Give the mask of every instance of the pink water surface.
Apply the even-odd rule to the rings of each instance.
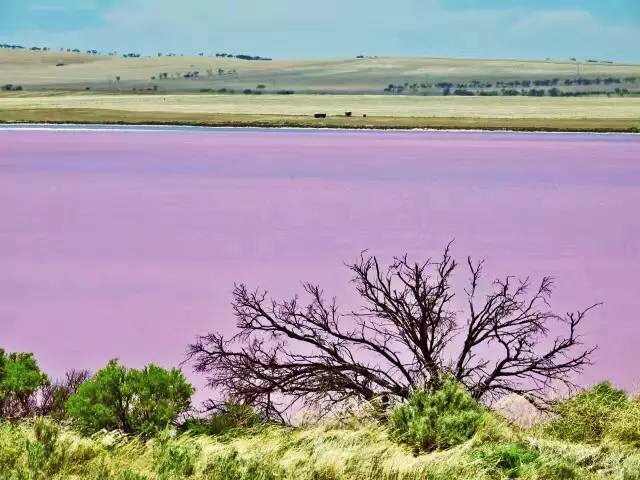
[[[11,351],[35,351],[45,369],[54,375],[72,367],[97,368],[114,356],[135,367],[151,360],[167,366],[183,361],[186,343],[209,329],[232,331],[234,323],[229,304],[234,281],[267,287],[278,297],[299,291],[301,279],[321,283],[329,295],[350,306],[354,301],[342,263],[356,257],[363,248],[385,258],[404,252],[422,256],[437,255],[448,240],[455,238],[454,254],[487,257],[489,274],[552,275],[558,279],[553,306],[561,312],[601,301],[605,304],[592,314],[586,327],[588,340],[600,344],[595,366],[584,374],[584,383],[608,377],[631,389],[640,378],[640,138],[629,136],[469,133],[222,130],[148,131],[0,130],[0,345]]]

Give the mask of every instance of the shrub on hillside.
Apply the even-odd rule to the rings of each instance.
[[[120,430],[126,433],[138,434],[149,436],[165,428],[190,408],[190,399],[194,389],[186,380],[181,371],[177,369],[167,370],[151,364],[141,370],[129,369],[112,360],[90,380],[83,383],[67,402],[67,410],[76,427],[85,434],[91,434],[103,429],[112,430]]]
[[[558,416],[546,429],[547,433],[557,438],[576,442],[595,443],[601,441],[607,432],[613,418],[619,415],[622,410],[628,407],[629,401],[626,393],[622,390],[616,389],[608,382],[602,382],[569,399],[558,402],[554,409]]]
[[[65,457],[68,450],[68,445],[60,440],[60,429],[57,424],[47,419],[39,418],[34,421],[33,426],[34,440],[27,439],[24,446],[26,452],[27,462],[27,466],[30,471],[43,472],[42,478],[48,478],[60,470],[65,461]]]
[[[221,435],[235,430],[251,428],[264,423],[264,419],[249,405],[239,404],[230,402],[225,405],[223,409],[213,414],[207,418],[193,418],[186,421],[184,426],[187,431],[198,434]]]
[[[624,407],[615,409],[610,416],[610,420],[606,429],[606,436],[615,440],[632,445],[637,448],[640,448],[640,399],[636,398],[628,401]]]
[[[472,437],[478,428],[485,414],[483,407],[473,398],[466,389],[452,379],[446,377],[438,391],[416,391],[410,398],[408,402],[396,406],[391,413],[389,420],[389,425],[392,438],[399,442],[410,446],[417,452],[425,452],[448,448],[464,442]]]

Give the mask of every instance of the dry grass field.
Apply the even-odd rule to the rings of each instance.
[[[0,123],[79,123],[203,125],[218,126],[388,128],[489,129],[569,131],[606,131],[629,132],[640,131],[640,98],[599,97],[541,98],[515,97],[431,97],[340,95],[282,95],[157,94],[59,94],[13,92],[0,95]],[[325,112],[328,118],[320,119],[312,118],[315,112]],[[344,116],[347,111],[353,112],[351,117]]]
[[[349,111],[355,116],[396,117],[432,117],[554,119],[640,119],[640,97],[565,97],[561,98],[497,97],[463,97],[344,95],[238,95],[212,94],[99,94],[31,95],[15,93],[0,95],[0,109],[77,109],[120,110],[134,112],[154,112],[177,113],[309,116],[319,111],[335,117]]]
[[[577,70],[576,62],[442,59],[426,58],[374,58],[339,60],[281,61],[252,61],[224,58],[194,57],[158,57],[128,58],[61,52],[37,52],[0,49],[0,85],[20,85],[22,90],[0,92],[0,122],[105,123],[282,126],[369,128],[472,128],[534,130],[640,131],[640,96],[598,95],[570,97],[419,95],[380,95],[389,83],[429,82],[434,85],[439,81],[478,82],[575,78]],[[640,65],[595,63],[581,63],[580,76],[595,78],[638,79],[623,85],[640,90]],[[239,93],[245,88],[260,91],[260,95]],[[327,119],[313,119],[315,113],[327,113]],[[183,78],[190,72],[198,72],[198,78]],[[220,89],[235,90],[235,94],[219,93]],[[284,90],[295,94],[275,94]],[[166,78],[159,79],[160,73],[167,73]],[[588,87],[576,86],[573,91]]]
[[[61,52],[37,52],[0,49],[0,84],[18,84],[29,90],[79,90],[126,91],[156,87],[163,92],[183,92],[225,88],[240,90],[264,85],[264,91],[292,90],[298,93],[369,93],[380,94],[390,84],[438,83],[442,81],[459,82],[477,81],[494,82],[498,80],[572,78],[614,77],[619,78],[640,77],[640,64],[583,63],[579,65],[571,61],[474,60],[431,58],[366,58],[362,59],[249,61],[236,59],[203,57],[153,57],[129,58]],[[198,77],[184,78],[190,72],[198,72]],[[161,73],[167,73],[167,79],[159,79]]]

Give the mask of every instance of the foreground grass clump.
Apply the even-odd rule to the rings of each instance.
[[[116,433],[100,433],[84,439],[68,428],[45,419],[15,424],[0,423],[0,480],[44,479],[61,480],[164,480],[183,479],[206,480],[405,480],[476,479],[485,480],[519,478],[532,480],[601,479],[626,480],[640,479],[640,451],[629,445],[609,443],[594,445],[576,444],[549,438],[539,430],[522,431],[493,414],[486,412],[471,439],[447,450],[417,455],[409,448],[397,444],[391,440],[386,426],[367,421],[347,427],[329,424],[292,428],[262,425],[249,428],[237,428],[221,436],[181,434],[168,430],[146,441]]]

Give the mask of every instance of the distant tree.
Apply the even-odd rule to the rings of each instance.
[[[0,418],[19,418],[31,416],[35,413],[35,393],[44,385],[48,383],[48,378],[40,369],[32,353],[11,353],[7,355],[4,350],[0,349]]]
[[[237,285],[233,292],[233,307],[239,331],[230,338],[217,333],[201,336],[188,349],[188,358],[193,361],[196,371],[206,373],[210,387],[217,388],[221,398],[253,405],[265,416],[283,418],[288,408],[300,402],[329,409],[342,402],[381,398],[387,401],[407,399],[414,390],[437,390],[445,374],[466,386],[475,399],[493,399],[505,394],[521,394],[536,404],[542,401],[547,393],[561,385],[573,388],[572,375],[589,363],[593,348],[583,348],[578,330],[587,313],[592,307],[562,316],[547,309],[553,286],[551,278],[545,277],[530,295],[531,281],[508,277],[496,280],[489,289],[480,286],[483,263],[466,259],[470,281],[463,298],[468,308],[461,319],[460,304],[453,305],[452,275],[457,266],[447,247],[440,261],[410,262],[405,254],[383,269],[375,256],[363,256],[349,267],[353,284],[364,306],[354,312],[340,313],[335,300],[327,301],[319,285],[303,284],[310,301],[303,303],[298,296],[281,302],[269,299],[266,292]],[[221,402],[214,400],[209,403],[211,410],[219,407]]]
[[[190,407],[190,399],[194,391],[193,387],[188,383],[180,370],[174,369],[169,371],[151,364],[141,370],[129,369],[120,364],[116,360],[112,360],[91,379],[81,384],[75,394],[71,395],[66,404],[67,411],[78,429],[89,435],[102,429],[113,430],[117,429],[127,433],[149,436],[171,424]]]
[[[517,96],[521,95],[522,92],[518,90],[510,88],[506,89],[503,89],[501,93],[502,93],[503,96]]]

